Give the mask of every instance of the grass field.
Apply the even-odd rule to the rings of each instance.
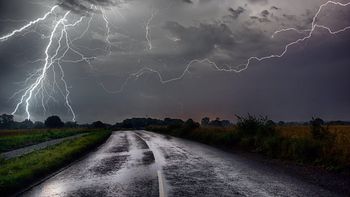
[[[92,130],[82,129],[39,129],[35,130],[0,130],[0,152],[4,152],[31,145],[35,144],[49,140],[66,137],[86,132],[90,131]]]
[[[329,158],[330,165],[328,166],[332,167],[332,160],[339,160],[335,163],[338,163],[349,168],[350,164],[350,126],[340,125],[332,125],[327,128],[331,134],[333,138],[331,142],[325,143],[324,141],[322,148],[322,154],[324,158]],[[312,136],[310,130],[310,126],[285,126],[281,127],[277,127],[277,131],[279,132],[281,136],[288,139],[305,140],[312,142],[316,140]],[[322,161],[316,161],[316,162],[322,163]],[[328,126],[323,126],[326,128]]]
[[[264,154],[272,158],[294,161],[298,163],[320,166],[331,170],[342,171],[348,173],[350,169],[350,126],[322,126],[323,130],[327,131],[324,138],[318,138],[313,135],[311,126],[272,126],[261,120],[252,118],[252,120],[245,119],[237,125],[230,128],[201,127],[190,130],[186,130],[182,128],[171,129],[165,126],[158,126],[146,128],[152,131],[190,139],[211,145],[221,146],[229,149],[234,148],[243,149]]]
[[[104,142],[109,136],[111,132],[109,131],[94,131],[79,138],[65,141],[57,145],[41,150],[16,158],[4,161],[0,161],[0,193],[3,195],[8,195],[19,189],[24,188],[28,185],[41,178],[46,176],[80,157],[81,156]]]

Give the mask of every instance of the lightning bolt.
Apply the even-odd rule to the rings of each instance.
[[[24,82],[27,87],[15,92],[11,98],[13,98],[20,94],[22,94],[12,113],[14,116],[23,104],[27,119],[30,119],[32,115],[30,111],[32,100],[38,97],[41,97],[41,105],[45,114],[47,110],[46,105],[50,100],[57,101],[53,96],[57,88],[59,93],[61,93],[64,99],[65,106],[72,115],[72,120],[76,121],[76,115],[73,109],[70,99],[70,92],[67,81],[65,79],[65,74],[62,63],[72,63],[87,62],[91,67],[91,61],[99,58],[95,56],[89,57],[78,51],[79,47],[74,46],[74,42],[83,38],[90,28],[92,20],[96,13],[92,13],[89,18],[85,30],[78,37],[71,39],[69,35],[68,29],[72,28],[82,23],[87,16],[82,16],[74,22],[68,23],[68,17],[71,13],[71,11],[65,11],[62,17],[58,17],[59,19],[52,24],[54,24],[49,36],[42,35],[42,38],[48,38],[48,43],[44,51],[45,58],[36,60],[29,63],[43,63],[42,67],[28,76]],[[45,15],[35,20],[27,22],[25,25],[1,37],[0,36],[0,41],[5,41],[28,29],[32,26],[45,20],[60,6],[56,5],[51,8]],[[111,54],[110,27],[109,22],[104,10],[100,6],[101,15],[106,27],[106,41],[107,45],[105,51]],[[65,59],[68,52],[72,52],[80,58],[74,59]],[[50,83],[48,77],[50,71],[52,74],[52,79]],[[97,8],[92,3],[91,8]],[[56,68],[58,68],[59,73],[56,73]],[[60,78],[56,77],[60,74]],[[86,48],[90,50],[95,50],[93,49]]]
[[[148,45],[148,49],[151,50],[152,50],[153,46],[152,45],[152,41],[150,33],[151,33],[150,25],[153,19],[157,13],[158,12],[157,10],[153,10],[151,15],[149,19],[147,21],[145,25],[145,37],[147,41]]]
[[[30,110],[33,99],[40,97],[40,102],[45,113],[47,111],[46,104],[51,100],[57,102],[53,95],[57,90],[61,93],[64,99],[65,105],[72,116],[72,120],[76,121],[76,115],[73,109],[70,99],[70,92],[68,84],[65,79],[65,75],[62,63],[74,63],[85,62],[89,64],[99,57],[93,56],[85,56],[74,43],[81,38],[89,31],[91,22],[94,16],[94,12],[87,21],[87,25],[82,34],[72,39],[69,34],[69,29],[83,23],[86,17],[84,15],[74,22],[68,24],[68,19],[71,13],[70,11],[66,11],[59,18],[55,12],[57,5],[51,8],[44,16],[28,22],[23,26],[5,35],[0,37],[0,42],[6,41],[16,36],[21,33],[25,33],[31,27],[47,19],[50,15],[54,14],[58,18],[54,20],[52,29],[48,36],[43,35],[41,37],[49,40],[44,50],[45,58],[33,61],[32,63],[43,63],[42,67],[30,74],[24,82],[27,87],[20,90],[14,93],[13,98],[21,94],[12,114],[18,113],[20,107],[24,106],[25,112],[28,120],[32,117]],[[185,65],[182,73],[175,78],[165,79],[160,72],[150,67],[144,67],[134,73],[130,74],[122,84],[119,90],[115,91],[110,91],[101,83],[102,88],[110,93],[121,93],[132,79],[138,79],[147,73],[155,74],[162,85],[183,79],[193,65],[206,63],[211,65],[214,70],[225,72],[232,72],[239,73],[247,69],[252,62],[259,62],[274,58],[281,58],[288,52],[289,48],[305,41],[311,38],[317,29],[325,29],[330,34],[335,35],[350,29],[350,25],[340,29],[336,30],[316,22],[323,9],[329,5],[333,5],[345,7],[349,6],[350,2],[344,3],[333,1],[328,1],[319,7],[313,18],[310,29],[306,29],[288,28],[279,30],[273,33],[271,37],[274,38],[278,35],[289,31],[293,31],[304,36],[285,45],[283,50],[279,53],[260,57],[254,56],[248,58],[244,63],[237,65],[224,65],[224,67],[219,66],[213,61],[208,58],[191,60]],[[112,54],[111,30],[109,21],[105,10],[100,6],[101,16],[105,23],[106,35],[105,41],[107,45],[104,50],[110,55]],[[145,38],[147,42],[149,51],[153,49],[151,35],[151,24],[158,11],[153,10],[145,25]],[[72,52],[80,58],[74,59],[65,59],[68,52]],[[49,74],[52,73],[53,77],[49,82]],[[92,3],[91,7],[95,7]]]
[[[18,33],[22,32],[33,25],[38,23],[47,19],[48,16],[54,12],[54,10],[59,6],[57,5],[55,6],[53,6],[49,12],[48,12],[42,17],[35,20],[31,21],[25,25],[20,28],[15,30],[8,34],[1,37],[0,36],[0,41],[4,41],[12,37]]]
[[[349,6],[350,2],[344,3],[333,1],[328,1],[320,6],[313,18],[310,29],[302,30],[295,28],[288,28],[279,30],[273,33],[271,37],[274,38],[278,34],[289,31],[294,31],[300,34],[308,33],[303,37],[298,39],[285,45],[283,50],[279,53],[260,57],[254,56],[248,58],[245,63],[240,64],[235,66],[227,65],[222,65],[225,67],[220,67],[213,61],[208,58],[191,60],[185,67],[182,73],[178,76],[173,78],[167,79],[163,79],[161,72],[156,70],[149,67],[144,67],[139,70],[135,73],[130,74],[128,78],[123,82],[118,91],[114,91],[108,90],[102,83],[101,85],[106,92],[114,94],[115,93],[121,93],[124,89],[129,81],[132,79],[138,80],[142,76],[147,73],[152,73],[156,74],[161,84],[165,84],[183,79],[186,74],[193,65],[199,63],[207,63],[211,65],[214,70],[224,72],[232,72],[239,73],[246,70],[250,65],[254,61],[259,62],[270,59],[277,58],[281,58],[288,52],[289,48],[293,46],[303,42],[311,38],[317,28],[323,29],[327,30],[329,34],[335,35],[350,29],[350,26],[347,26],[341,29],[337,30],[333,30],[329,27],[315,23],[320,14],[323,9],[329,5],[335,5],[345,7]]]
[[[86,57],[81,53],[72,47],[72,42],[69,38],[67,29],[75,26],[81,23],[85,17],[80,17],[80,19],[73,23],[66,24],[68,16],[71,13],[68,10],[55,24],[50,34],[48,43],[45,50],[45,55],[44,64],[42,68],[32,74],[26,79],[25,84],[34,79],[34,82],[27,87],[15,93],[14,95],[24,92],[17,103],[13,112],[12,113],[13,115],[17,113],[21,105],[25,105],[25,111],[27,116],[27,120],[31,118],[30,107],[32,98],[41,95],[41,104],[45,113],[46,111],[44,98],[46,94],[50,99],[55,100],[48,91],[46,87],[50,83],[46,83],[48,73],[50,68],[52,67],[53,75],[53,80],[52,85],[50,85],[50,89],[54,92],[56,86],[64,97],[65,101],[65,104],[73,116],[72,120],[75,121],[76,119],[76,115],[73,109],[69,99],[70,93],[65,77],[64,71],[62,67],[61,62],[71,62],[75,63],[85,61],[88,63],[96,57]],[[7,39],[24,30],[34,24],[46,19],[58,6],[54,6],[45,16],[36,20],[30,22],[24,26],[2,37],[1,36],[2,40]],[[80,56],[82,58],[75,60],[65,60],[63,59],[69,51],[71,51]],[[61,75],[60,79],[63,83],[64,91],[60,88],[56,80],[55,64],[59,69]],[[60,31],[58,42],[57,40],[58,45],[54,51],[54,55],[50,55],[50,51],[53,47],[55,40],[55,36],[59,30]],[[64,51],[60,57],[59,54],[62,48],[62,41],[64,38],[66,47]],[[33,62],[39,62],[43,60],[37,60]],[[74,41],[80,38],[78,36]],[[91,20],[89,20],[90,25]]]
[[[110,40],[110,29],[109,22],[104,10],[101,7],[100,9],[102,14],[102,18],[103,18],[105,23],[105,27],[107,31],[106,36],[106,40],[105,40],[107,44],[107,45],[105,49],[107,52],[108,50],[108,55],[111,55],[111,48],[112,44]]]
[[[45,63],[42,69],[42,72],[32,85],[29,86],[29,87],[22,96],[19,103],[17,104],[15,110],[11,113],[14,114],[18,111],[19,106],[25,102],[25,110],[27,115],[27,119],[31,118],[30,110],[29,112],[30,101],[32,98],[33,94],[42,83],[46,76],[48,68],[52,65],[53,61],[52,60],[53,56],[50,61],[49,49],[51,48],[51,47],[55,33],[60,25],[66,20],[66,18],[70,12],[69,11],[65,13],[65,14],[56,24],[53,29],[51,33],[50,40],[45,50],[45,54],[46,58],[45,59]]]

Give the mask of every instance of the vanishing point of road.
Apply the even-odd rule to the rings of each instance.
[[[37,197],[44,196],[89,196],[93,197],[102,196],[130,196],[134,197],[171,196],[181,197],[196,196],[200,197],[213,196],[306,196],[337,196],[337,194],[283,172],[268,165],[251,160],[238,154],[229,153],[198,143],[145,131],[118,131],[113,133],[106,143],[87,156],[37,185],[28,190],[20,195]]]

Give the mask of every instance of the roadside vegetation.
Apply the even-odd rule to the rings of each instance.
[[[265,117],[257,117],[249,115],[245,117],[238,117],[238,122],[234,125],[229,125],[226,127],[220,127],[213,125],[208,125],[208,120],[203,119],[201,126],[191,120],[186,121],[181,124],[148,126],[147,129],[153,131],[174,136],[181,137],[197,141],[211,145],[219,146],[228,149],[241,149],[261,153],[272,158],[294,161],[303,164],[309,164],[323,167],[331,170],[349,173],[350,167],[350,126],[326,125],[320,118],[312,119],[309,124],[299,125],[276,125],[273,121],[269,120]]]
[[[20,189],[22,189],[36,181],[54,172],[80,157],[95,148],[101,144],[110,136],[111,132],[106,130],[98,130],[87,133],[88,134],[76,139],[68,140],[56,145],[16,158],[7,160],[0,160],[0,194],[5,195],[12,194]]]
[[[0,152],[4,152],[20,148],[31,145],[37,144],[46,141],[54,139],[62,138],[71,136],[87,132],[88,132],[92,131],[88,129],[35,129],[31,130],[6,130],[0,131]]]

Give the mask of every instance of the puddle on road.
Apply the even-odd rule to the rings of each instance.
[[[132,132],[115,132],[106,143],[97,151],[93,153],[87,158],[70,167],[39,185],[33,188],[23,196],[114,196],[159,196],[157,171],[155,165],[155,159],[153,154],[149,149],[146,143],[139,136],[135,137],[136,135]]]
[[[121,169],[121,168],[126,162],[129,155],[116,155],[118,156],[113,156],[106,158],[102,159],[100,163],[97,166],[93,167],[92,171],[98,174],[104,175],[107,174],[111,173],[115,173]]]
[[[135,142],[138,149],[149,149],[149,147],[145,141],[137,135],[136,134],[132,135],[134,136]]]
[[[148,152],[144,152],[143,155],[142,162],[143,160],[143,165],[149,165],[155,162],[155,158],[153,152],[151,151],[146,151]]]
[[[116,144],[111,147],[110,147],[108,152],[113,153],[128,152],[130,148],[130,143],[126,135],[125,135],[120,138],[120,139]]]

